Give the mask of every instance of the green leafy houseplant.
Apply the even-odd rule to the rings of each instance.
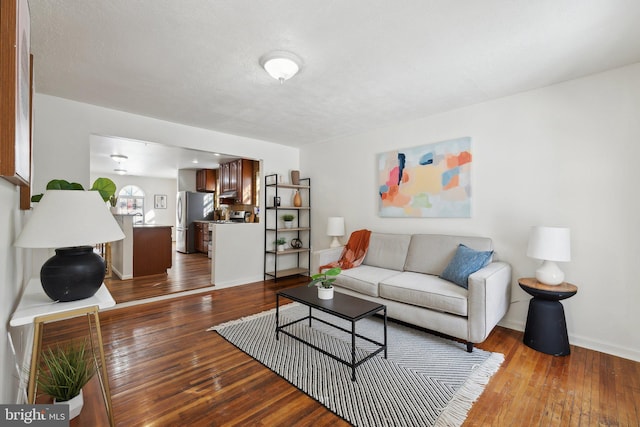
[[[293,221],[295,218],[296,217],[292,214],[283,214],[282,217],[283,221],[287,222],[289,221]]]
[[[105,202],[110,201],[111,197],[115,197],[116,187],[115,183],[110,178],[97,178],[94,182],[90,190],[93,191],[98,191]],[[81,184],[60,179],[55,179],[48,182],[46,189],[49,190],[84,190],[84,188]],[[36,194],[31,197],[31,202],[39,202],[43,196],[43,194]]]
[[[100,177],[95,180],[90,190],[99,192],[102,198],[105,202],[109,201],[111,198],[115,196],[116,189],[116,185],[112,180],[108,178]]]
[[[279,238],[273,242],[277,245],[284,245],[286,243],[286,239],[284,238]]]
[[[309,287],[313,286],[317,284],[324,288],[331,288],[337,277],[341,272],[341,267],[334,267],[322,273],[319,273],[311,276],[312,280],[308,285]]]
[[[95,367],[90,356],[86,351],[87,342],[85,340],[79,343],[69,343],[65,345],[56,345],[54,349],[50,347],[41,355],[42,363],[42,367],[41,372],[38,378],[38,384],[44,392],[59,401],[67,401],[79,395],[82,389],[95,373]]]

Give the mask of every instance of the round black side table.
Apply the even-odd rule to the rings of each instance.
[[[517,281],[521,288],[533,297],[530,301],[523,342],[528,346],[543,353],[558,356],[570,355],[570,349],[563,305],[559,301],[570,297],[576,294],[578,289],[575,285],[564,282],[559,285],[547,285],[539,282],[534,278],[522,278]]]

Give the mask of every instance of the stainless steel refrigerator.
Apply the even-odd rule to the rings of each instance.
[[[212,216],[214,205],[214,195],[211,193],[205,193],[181,191],[177,194],[176,208],[177,206],[176,219],[176,251],[183,253],[191,253],[195,252],[195,233],[193,221],[208,219]]]

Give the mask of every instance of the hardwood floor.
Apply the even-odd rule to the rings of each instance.
[[[105,311],[100,314],[112,394],[116,424],[122,426],[344,426],[348,424],[257,362],[232,346],[214,332],[205,331],[210,326],[275,307],[275,293],[280,289],[307,283],[304,278],[286,280],[262,282],[124,308]],[[464,426],[640,426],[640,363],[573,346],[571,356],[555,357],[536,352],[522,344],[522,333],[499,327],[478,348],[504,353],[505,361],[469,414]],[[86,321],[82,318],[45,325],[45,342],[54,342],[81,335]],[[71,426],[108,425],[101,406],[89,403]],[[84,394],[97,393],[94,383]]]
[[[110,278],[105,279],[104,282],[117,303],[123,303],[208,287],[210,287],[211,269],[211,260],[203,253],[184,254],[176,251],[174,242],[172,268],[168,269],[166,274],[138,277],[121,281],[115,274]]]

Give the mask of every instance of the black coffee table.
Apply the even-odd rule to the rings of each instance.
[[[355,368],[384,350],[384,357],[387,358],[387,309],[385,305],[343,294],[334,291],[334,298],[330,300],[322,300],[318,298],[317,288],[304,286],[279,291],[276,296],[277,301],[276,310],[276,340],[281,332],[350,367],[352,371],[352,381],[356,381]],[[322,349],[288,332],[284,328],[308,319],[311,328],[313,319],[338,329],[351,334],[351,361],[345,360]],[[384,322],[384,344],[355,333],[356,321],[373,315],[383,310]],[[279,316],[280,296],[301,303],[309,308],[309,315],[305,317],[283,325],[279,325]],[[351,331],[323,320],[312,315],[313,308],[351,322]],[[356,337],[361,338],[380,347],[365,357],[356,361]]]

